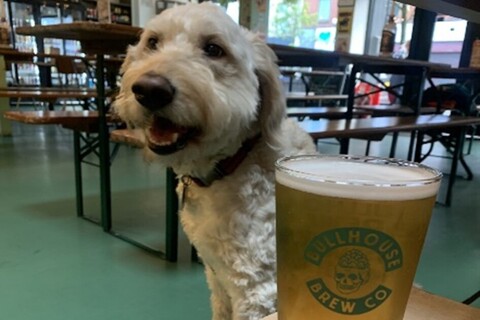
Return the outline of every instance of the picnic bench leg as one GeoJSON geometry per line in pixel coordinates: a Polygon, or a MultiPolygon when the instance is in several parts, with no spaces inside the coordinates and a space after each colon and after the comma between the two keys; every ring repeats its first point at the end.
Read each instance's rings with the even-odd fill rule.
{"type": "MultiPolygon", "coordinates": [[[[423,134],[416,139],[417,134],[420,134],[415,131],[412,131],[411,133],[409,147],[407,156],[407,160],[411,161],[412,159],[417,159],[417,157],[416,153],[414,156],[414,152],[415,140],[417,141],[417,148],[420,141],[420,150],[419,150],[421,153],[421,148],[423,140],[423,134]]],[[[418,151],[416,149],[415,153],[418,151]]],[[[419,157],[418,157],[419,160],[421,158],[419,157]]]]}
{"type": "Polygon", "coordinates": [[[109,232],[112,226],[111,207],[111,194],[110,171],[109,136],[108,127],[106,117],[105,103],[104,64],[104,56],[101,54],[97,54],[96,64],[97,88],[97,105],[99,116],[99,143],[100,177],[101,208],[102,226],[104,231],[109,232]]]}
{"type": "MultiPolygon", "coordinates": [[[[417,134],[414,154],[413,159],[414,162],[420,163],[422,159],[422,149],[424,137],[424,132],[420,131],[417,134]]],[[[411,159],[410,156],[408,160],[412,160],[412,157],[411,159]]]]}
{"type": "MultiPolygon", "coordinates": [[[[12,133],[11,126],[11,122],[8,120],[4,118],[4,113],[10,109],[10,102],[8,98],[0,98],[0,135],[6,136],[10,136],[12,133]]],[[[4,56],[0,56],[0,87],[6,87],[6,74],[5,69],[6,71],[4,56]]]]}
{"type": "MultiPolygon", "coordinates": [[[[466,162],[464,156],[463,148],[465,144],[465,137],[463,137],[462,140],[462,148],[460,152],[459,153],[459,160],[466,173],[466,179],[468,180],[472,180],[473,178],[473,174],[470,168],[466,162]]],[[[449,139],[440,139],[440,141],[447,151],[453,154],[456,149],[456,145],[458,142],[456,138],[453,142],[449,139]],[[453,149],[454,151],[451,150],[453,149]]],[[[465,134],[467,133],[467,129],[465,127],[465,134]]]]}
{"type": "Polygon", "coordinates": [[[177,180],[173,171],[171,168],[167,168],[166,183],[166,244],[165,255],[167,260],[171,262],[177,261],[178,253],[178,201],[176,192],[177,180]]]}
{"type": "Polygon", "coordinates": [[[74,145],[74,161],[75,181],[76,195],[77,217],[84,217],[83,202],[83,196],[82,173],[81,166],[82,158],[81,160],[80,139],[80,132],[76,130],[73,131],[74,145]]]}
{"type": "Polygon", "coordinates": [[[455,130],[455,147],[453,151],[453,155],[448,184],[445,202],[446,207],[451,205],[451,200],[453,188],[455,182],[458,165],[458,162],[461,157],[461,153],[463,152],[463,144],[465,139],[466,129],[465,127],[461,127],[457,129],[459,131],[455,130]]]}
{"type": "Polygon", "coordinates": [[[460,152],[459,159],[465,171],[466,171],[467,177],[466,179],[468,180],[472,180],[473,178],[473,174],[470,168],[466,162],[464,157],[463,152],[460,152]]]}
{"type": "MultiPolygon", "coordinates": [[[[451,134],[456,136],[455,137],[454,149],[452,153],[452,161],[450,171],[448,176],[447,189],[445,199],[445,206],[449,207],[451,204],[453,189],[456,177],[458,166],[458,162],[461,161],[463,165],[464,161],[462,154],[463,150],[463,146],[465,138],[466,129],[465,127],[461,127],[453,133],[451,134]]],[[[421,151],[423,143],[424,132],[418,132],[415,153],[414,161],[419,162],[421,161],[421,151]]],[[[467,173],[468,173],[468,168],[467,173]]]]}
{"type": "Polygon", "coordinates": [[[4,113],[8,111],[9,109],[9,105],[10,103],[8,98],[0,98],[0,135],[3,136],[10,136],[12,135],[11,122],[4,117],[4,113]]]}
{"type": "Polygon", "coordinates": [[[306,96],[307,95],[308,95],[310,91],[310,87],[307,80],[302,72],[301,77],[301,79],[304,85],[305,89],[306,96]]]}
{"type": "Polygon", "coordinates": [[[369,156],[371,144],[371,141],[373,140],[367,139],[367,144],[365,152],[365,156],[369,156]]]}
{"type": "Polygon", "coordinates": [[[340,146],[340,154],[348,154],[349,146],[349,138],[341,138],[340,140],[339,138],[340,146]]]}
{"type": "Polygon", "coordinates": [[[398,141],[399,132],[394,132],[392,138],[390,150],[389,156],[390,158],[394,158],[395,156],[397,143],[398,141]]]}

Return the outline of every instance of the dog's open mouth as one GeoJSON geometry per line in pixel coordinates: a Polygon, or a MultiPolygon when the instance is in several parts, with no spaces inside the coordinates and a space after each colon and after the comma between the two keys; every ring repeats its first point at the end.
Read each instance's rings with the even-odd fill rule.
{"type": "Polygon", "coordinates": [[[160,155],[165,155],[173,153],[182,149],[187,145],[188,141],[192,136],[196,130],[194,129],[178,125],[167,119],[162,117],[154,116],[152,123],[147,133],[148,146],[152,151],[160,155]]]}

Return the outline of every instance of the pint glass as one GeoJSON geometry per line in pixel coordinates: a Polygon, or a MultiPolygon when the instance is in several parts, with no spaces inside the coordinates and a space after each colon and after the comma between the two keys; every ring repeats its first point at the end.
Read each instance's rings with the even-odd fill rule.
{"type": "Polygon", "coordinates": [[[278,311],[278,320],[401,320],[403,317],[441,178],[441,173],[420,164],[400,160],[342,155],[314,155],[282,158],[276,162],[276,176],[278,311]]]}

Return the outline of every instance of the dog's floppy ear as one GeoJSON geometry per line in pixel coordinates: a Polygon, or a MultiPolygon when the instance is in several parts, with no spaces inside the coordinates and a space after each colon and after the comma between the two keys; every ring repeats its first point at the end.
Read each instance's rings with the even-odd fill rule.
{"type": "Polygon", "coordinates": [[[254,49],[254,61],[256,73],[259,81],[260,89],[260,102],[259,119],[263,135],[267,142],[273,145],[277,145],[278,132],[280,125],[286,114],[286,104],[282,85],[280,81],[280,73],[278,68],[276,55],[267,45],[263,39],[258,35],[250,34],[249,37],[254,49]]]}

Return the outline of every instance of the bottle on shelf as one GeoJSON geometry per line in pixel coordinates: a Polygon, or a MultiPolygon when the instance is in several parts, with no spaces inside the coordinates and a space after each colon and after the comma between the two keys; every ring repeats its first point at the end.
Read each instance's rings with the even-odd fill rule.
{"type": "Polygon", "coordinates": [[[480,68],[480,39],[475,39],[472,45],[472,46],[470,62],[469,66],[473,68],[480,68]]]}
{"type": "Polygon", "coordinates": [[[380,46],[380,55],[383,56],[390,57],[393,55],[395,43],[396,29],[395,17],[392,13],[384,27],[384,28],[382,32],[382,36],[380,46]]]}
{"type": "Polygon", "coordinates": [[[10,27],[8,23],[3,16],[1,19],[0,17],[0,47],[11,47],[10,28],[10,27]]]}

